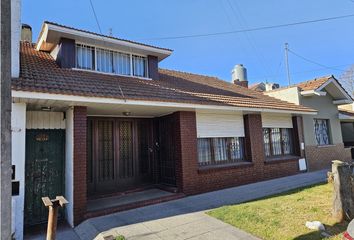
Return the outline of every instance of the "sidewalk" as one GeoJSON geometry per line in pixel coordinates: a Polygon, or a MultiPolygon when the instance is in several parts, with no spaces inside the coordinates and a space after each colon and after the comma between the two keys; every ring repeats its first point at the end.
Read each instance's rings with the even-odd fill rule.
{"type": "Polygon", "coordinates": [[[118,233],[124,235],[129,239],[231,239],[258,239],[240,230],[220,221],[206,215],[205,211],[225,205],[235,204],[256,199],[297,188],[314,184],[326,181],[326,176],[327,170],[308,173],[305,173],[287,177],[240,186],[188,197],[172,201],[99,217],[86,220],[74,229],[72,233],[66,232],[63,238],[58,233],[58,239],[94,239],[101,239],[108,234],[113,234],[118,233]]]}

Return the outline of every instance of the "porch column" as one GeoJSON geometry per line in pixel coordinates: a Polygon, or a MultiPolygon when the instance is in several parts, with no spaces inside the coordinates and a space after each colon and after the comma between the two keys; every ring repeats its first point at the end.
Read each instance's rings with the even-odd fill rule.
{"type": "Polygon", "coordinates": [[[87,190],[86,174],[86,167],[87,163],[86,154],[87,156],[86,147],[87,143],[86,139],[87,129],[87,107],[81,106],[75,106],[73,112],[73,207],[74,225],[77,225],[84,220],[84,216],[86,212],[86,206],[87,198],[86,194],[87,190]]]}
{"type": "Polygon", "coordinates": [[[177,112],[173,114],[175,118],[175,128],[176,150],[177,159],[176,164],[176,174],[177,186],[183,193],[188,194],[195,191],[196,184],[193,182],[196,180],[195,178],[198,172],[197,147],[196,117],[196,112],[184,112],[177,112]]]}
{"type": "Polygon", "coordinates": [[[257,177],[257,179],[263,179],[264,175],[264,166],[265,156],[263,138],[262,121],[261,114],[248,114],[244,116],[245,140],[245,151],[247,160],[251,161],[254,165],[254,173],[257,177]]]}

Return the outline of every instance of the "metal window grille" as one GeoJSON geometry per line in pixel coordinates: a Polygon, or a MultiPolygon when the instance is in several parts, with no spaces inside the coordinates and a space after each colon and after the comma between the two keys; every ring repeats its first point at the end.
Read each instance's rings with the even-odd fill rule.
{"type": "Polygon", "coordinates": [[[263,131],[264,144],[265,154],[268,157],[275,156],[290,155],[294,153],[293,140],[292,129],[288,128],[264,128],[263,131]]]}
{"type": "Polygon", "coordinates": [[[229,138],[198,138],[198,161],[200,166],[219,165],[246,161],[244,154],[244,137],[233,137],[229,138]]]}
{"type": "Polygon", "coordinates": [[[147,77],[147,58],[145,57],[133,55],[132,57],[133,65],[133,75],[136,76],[143,77],[147,77]]]}
{"type": "Polygon", "coordinates": [[[112,73],[120,75],[132,75],[142,77],[147,77],[148,72],[147,67],[147,57],[139,56],[134,55],[100,48],[97,48],[81,44],[76,44],[76,67],[82,69],[92,70],[96,70],[100,72],[112,73]]]}
{"type": "Polygon", "coordinates": [[[77,44],[76,47],[76,67],[82,69],[94,70],[95,68],[95,48],[93,47],[80,44],[77,44]]]}
{"type": "Polygon", "coordinates": [[[330,144],[329,127],[329,120],[327,119],[314,119],[314,125],[315,135],[316,141],[318,145],[326,145],[330,144]]]}
{"type": "Polygon", "coordinates": [[[121,53],[117,52],[113,52],[113,73],[119,74],[122,75],[131,75],[130,56],[129,54],[121,53]]]}

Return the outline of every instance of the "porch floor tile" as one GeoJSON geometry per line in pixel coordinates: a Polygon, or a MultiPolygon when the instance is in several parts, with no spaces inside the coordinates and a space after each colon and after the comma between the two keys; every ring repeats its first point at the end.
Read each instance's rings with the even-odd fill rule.
{"type": "Polygon", "coordinates": [[[152,189],[145,190],[143,191],[135,192],[124,195],[115,196],[90,200],[87,203],[87,210],[90,212],[102,210],[110,208],[117,207],[134,203],[139,202],[170,196],[175,195],[175,193],[168,192],[160,189],[154,188],[152,189]]]}

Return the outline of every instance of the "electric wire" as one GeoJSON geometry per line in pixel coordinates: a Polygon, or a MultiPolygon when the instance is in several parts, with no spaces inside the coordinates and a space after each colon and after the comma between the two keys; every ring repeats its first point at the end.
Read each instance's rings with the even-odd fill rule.
{"type": "Polygon", "coordinates": [[[235,34],[245,32],[251,32],[265,30],[281,28],[314,23],[336,20],[341,19],[354,17],[354,14],[347,14],[349,15],[344,15],[331,17],[316,19],[311,20],[294,22],[290,23],[280,24],[275,25],[265,26],[250,28],[243,29],[230,31],[217,32],[209,33],[194,34],[186,35],[177,35],[173,36],[157,37],[146,38],[136,39],[139,40],[169,40],[182,39],[193,38],[208,37],[213,36],[224,35],[235,34]]]}
{"type": "Polygon", "coordinates": [[[345,70],[332,67],[330,67],[325,65],[312,60],[299,54],[295,52],[290,49],[288,49],[289,52],[301,59],[308,62],[322,67],[328,69],[339,71],[345,71],[345,70]]]}
{"type": "MultiPolygon", "coordinates": [[[[92,0],[89,0],[91,7],[91,9],[93,13],[97,26],[99,30],[100,34],[103,35],[97,14],[96,13],[94,6],[92,2],[92,0]]],[[[119,81],[117,81],[117,84],[121,94],[124,101],[125,102],[128,100],[126,99],[123,91],[120,84],[119,85],[119,81]]],[[[104,38],[103,36],[102,36],[103,43],[104,41],[105,43],[104,38]]]]}

